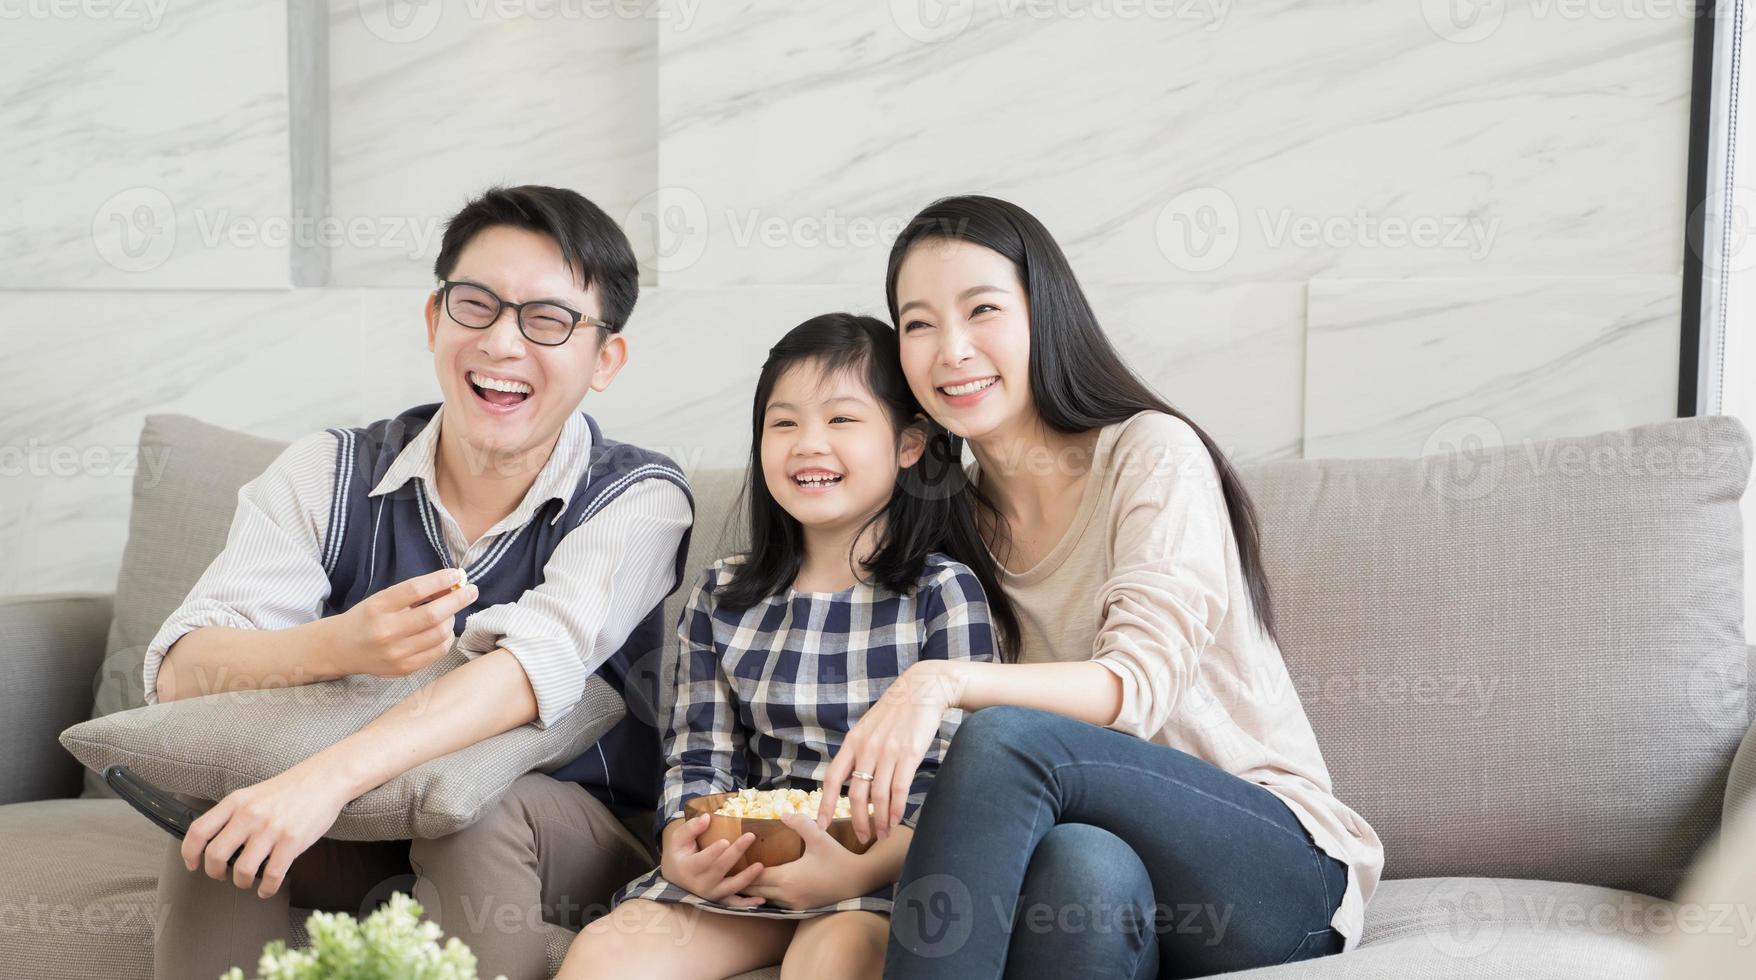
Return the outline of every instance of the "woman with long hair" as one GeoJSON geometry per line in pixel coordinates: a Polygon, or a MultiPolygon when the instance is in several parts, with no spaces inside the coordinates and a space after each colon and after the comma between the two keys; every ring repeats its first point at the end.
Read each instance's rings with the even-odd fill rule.
{"type": "Polygon", "coordinates": [[[1015,205],[986,196],[938,200],[910,221],[891,251],[886,288],[904,372],[923,410],[950,433],[951,466],[967,444],[974,458],[964,486],[1018,621],[1017,663],[918,663],[848,732],[824,782],[830,796],[851,773],[910,773],[947,711],[970,711],[944,759],[899,879],[885,973],[905,977],[1069,976],[1196,976],[1325,956],[1356,945],[1384,853],[1374,829],[1335,796],[1325,763],[1279,650],[1254,510],[1240,479],[1212,438],[1132,373],[1104,334],[1061,249],[1038,220],[1015,205]]]}

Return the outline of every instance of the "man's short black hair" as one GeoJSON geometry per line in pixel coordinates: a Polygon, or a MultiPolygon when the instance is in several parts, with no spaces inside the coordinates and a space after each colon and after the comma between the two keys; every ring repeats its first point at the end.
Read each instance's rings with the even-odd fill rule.
{"type": "Polygon", "coordinates": [[[509,188],[493,187],[468,203],[447,222],[435,268],[437,279],[449,279],[465,246],[485,228],[504,225],[544,234],[555,240],[566,263],[585,289],[596,285],[602,305],[601,316],[618,332],[624,327],[638,297],[638,265],[625,233],[602,209],[575,191],[550,186],[526,185],[509,188]]]}

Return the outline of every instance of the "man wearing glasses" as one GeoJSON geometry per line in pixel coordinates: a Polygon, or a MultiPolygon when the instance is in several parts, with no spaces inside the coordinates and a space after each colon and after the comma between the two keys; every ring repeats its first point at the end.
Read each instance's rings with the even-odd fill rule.
{"type": "Polygon", "coordinates": [[[360,674],[403,676],[444,656],[454,643],[470,658],[356,733],[275,778],[226,796],[169,849],[157,896],[165,918],[155,945],[155,974],[162,978],[215,977],[232,965],[252,966],[267,940],[286,937],[289,904],[354,911],[376,885],[413,869],[439,894],[435,917],[476,952],[483,976],[546,977],[544,910],[571,925],[657,861],[650,826],[663,767],[651,712],[633,709],[589,751],[553,774],[520,778],[492,814],[448,839],[341,843],[321,837],[347,802],[411,768],[522,724],[550,725],[573,709],[594,672],[622,691],[634,662],[663,646],[662,602],[680,585],[693,509],[684,475],[666,456],[607,439],[579,406],[587,391],[605,391],[628,358],[624,327],[638,293],[636,262],[624,234],[602,210],[571,190],[530,186],[488,191],[449,221],[435,269],[441,284],[425,302],[426,335],[444,400],[365,427],[331,430],[299,439],[242,491],[226,547],[148,647],[143,674],[149,703],[232,689],[360,674]]]}

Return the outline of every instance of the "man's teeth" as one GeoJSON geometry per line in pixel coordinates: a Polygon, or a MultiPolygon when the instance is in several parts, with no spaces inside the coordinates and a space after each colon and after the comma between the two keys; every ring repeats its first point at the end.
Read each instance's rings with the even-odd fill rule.
{"type": "Polygon", "coordinates": [[[821,475],[814,475],[812,476],[803,476],[795,477],[795,481],[801,485],[810,486],[823,486],[840,482],[841,476],[821,475]]]}
{"type": "Polygon", "coordinates": [[[470,371],[468,378],[474,384],[485,389],[489,389],[504,392],[529,394],[533,393],[533,388],[527,383],[515,381],[506,381],[485,377],[470,371]]]}
{"type": "Polygon", "coordinates": [[[943,387],[942,391],[951,396],[959,396],[973,393],[985,389],[998,381],[997,377],[990,378],[974,381],[959,385],[943,387]]]}

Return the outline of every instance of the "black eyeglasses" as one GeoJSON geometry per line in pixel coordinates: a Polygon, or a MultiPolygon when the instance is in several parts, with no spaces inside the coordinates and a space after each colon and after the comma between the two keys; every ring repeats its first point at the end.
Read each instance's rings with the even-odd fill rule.
{"type": "Polygon", "coordinates": [[[504,309],[513,309],[520,333],[532,343],[544,346],[558,346],[565,343],[581,321],[615,333],[615,328],[606,321],[550,302],[509,303],[486,288],[472,283],[441,280],[440,292],[442,303],[448,315],[462,326],[473,329],[485,329],[496,323],[504,309]]]}

